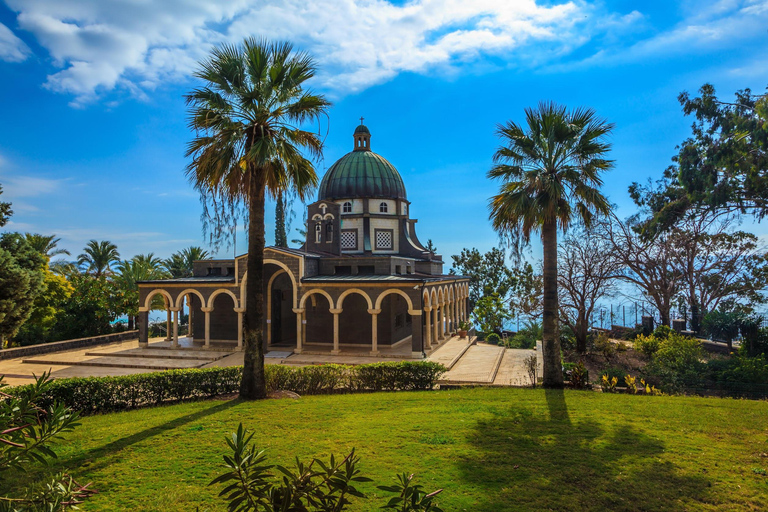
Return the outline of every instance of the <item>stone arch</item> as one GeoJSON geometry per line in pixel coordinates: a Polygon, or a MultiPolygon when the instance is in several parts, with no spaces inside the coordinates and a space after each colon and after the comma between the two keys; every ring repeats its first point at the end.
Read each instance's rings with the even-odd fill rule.
{"type": "MultiPolygon", "coordinates": [[[[293,299],[292,303],[294,308],[296,307],[298,299],[298,288],[295,276],[288,266],[278,260],[270,259],[263,259],[263,265],[273,264],[285,270],[291,280],[293,292],[293,299]]],[[[246,302],[246,295],[247,271],[246,271],[243,276],[240,288],[240,307],[245,308],[246,302]]]]}
{"type": "Polygon", "coordinates": [[[323,295],[328,301],[330,308],[333,308],[334,302],[332,298],[329,293],[322,289],[317,288],[306,291],[302,297],[299,304],[299,308],[304,309],[306,301],[311,295],[318,294],[323,295]]]}
{"type": "Polygon", "coordinates": [[[429,307],[431,307],[432,301],[431,303],[431,298],[430,294],[428,290],[424,290],[422,297],[423,298],[424,306],[429,307]]]}
{"type": "Polygon", "coordinates": [[[175,308],[180,308],[182,304],[184,297],[190,293],[196,295],[200,300],[202,305],[205,305],[205,300],[201,292],[195,289],[188,288],[184,290],[178,294],[175,303],[175,308]]]}
{"type": "Polygon", "coordinates": [[[392,294],[396,294],[400,295],[404,297],[408,305],[409,309],[409,315],[414,309],[413,304],[410,297],[403,291],[399,289],[388,289],[378,295],[375,305],[375,309],[381,309],[381,305],[384,298],[388,295],[392,294]]]}
{"type": "Polygon", "coordinates": [[[232,307],[237,308],[238,306],[238,301],[237,296],[230,290],[221,288],[214,291],[209,298],[207,308],[213,308],[215,298],[219,295],[224,294],[230,295],[233,300],[234,306],[232,307]]]}
{"type": "Polygon", "coordinates": [[[339,297],[336,305],[336,309],[342,309],[343,300],[347,296],[353,293],[359,294],[363,296],[367,303],[369,309],[373,309],[373,305],[372,301],[370,297],[367,293],[360,289],[356,288],[352,288],[344,291],[339,297]]]}
{"type": "Polygon", "coordinates": [[[430,304],[433,308],[434,307],[438,305],[438,297],[437,293],[436,288],[433,287],[431,290],[430,304]]]}
{"type": "Polygon", "coordinates": [[[153,290],[149,293],[145,299],[145,303],[144,306],[147,311],[149,311],[151,307],[151,302],[154,296],[158,294],[163,295],[166,299],[169,307],[174,304],[174,302],[169,292],[164,289],[158,288],[153,290]]]}

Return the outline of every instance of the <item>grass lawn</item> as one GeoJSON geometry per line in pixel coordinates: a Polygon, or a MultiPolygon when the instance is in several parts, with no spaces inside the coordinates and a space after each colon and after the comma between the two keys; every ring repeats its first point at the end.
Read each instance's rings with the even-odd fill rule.
{"type": "Polygon", "coordinates": [[[553,510],[768,510],[768,402],[678,397],[645,397],[573,391],[558,392],[526,389],[497,388],[305,397],[299,400],[271,400],[254,403],[235,401],[206,401],[84,418],[82,426],[55,447],[60,457],[57,467],[71,468],[78,481],[92,481],[100,493],[84,505],[83,510],[205,511],[225,509],[216,496],[219,489],[206,486],[219,473],[226,446],[223,438],[241,423],[258,431],[258,444],[267,450],[271,463],[291,464],[295,455],[304,460],[317,455],[325,460],[330,453],[344,454],[354,446],[362,459],[361,470],[377,482],[362,486],[369,500],[357,502],[351,510],[374,510],[382,504],[384,493],[375,489],[375,485],[389,483],[397,472],[412,471],[428,491],[444,487],[440,503],[446,511],[553,510]]]}

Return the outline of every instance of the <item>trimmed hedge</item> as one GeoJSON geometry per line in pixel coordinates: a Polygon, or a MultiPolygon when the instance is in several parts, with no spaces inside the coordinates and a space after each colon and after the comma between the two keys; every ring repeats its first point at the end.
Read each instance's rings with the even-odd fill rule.
{"type": "MultiPolygon", "coordinates": [[[[242,375],[242,367],[218,367],[214,368],[173,370],[151,373],[111,377],[66,378],[53,380],[48,393],[42,397],[38,405],[45,408],[56,403],[61,403],[83,414],[89,414],[116,411],[192,399],[209,398],[238,392],[242,375]]],[[[412,362],[394,362],[349,366],[333,364],[299,367],[268,364],[265,368],[268,391],[287,390],[303,395],[308,395],[349,392],[409,390],[429,390],[434,388],[439,378],[447,369],[441,364],[428,361],[412,362]]],[[[21,391],[26,385],[4,390],[11,393],[21,391]]]]}

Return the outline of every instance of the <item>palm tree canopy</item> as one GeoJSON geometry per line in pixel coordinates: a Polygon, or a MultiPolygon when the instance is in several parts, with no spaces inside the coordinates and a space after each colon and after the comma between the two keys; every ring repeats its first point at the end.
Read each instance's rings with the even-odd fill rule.
{"type": "Polygon", "coordinates": [[[194,261],[209,259],[210,257],[208,252],[202,248],[197,246],[191,246],[171,255],[171,257],[163,261],[163,266],[171,276],[175,278],[184,277],[191,277],[193,274],[193,265],[194,261]]]}
{"type": "Polygon", "coordinates": [[[325,113],[330,103],[302,85],[315,74],[315,63],[307,53],[294,51],[290,43],[273,43],[249,37],[240,45],[226,45],[216,48],[195,74],[206,85],[192,91],[186,98],[190,113],[189,126],[198,135],[188,145],[187,154],[193,158],[187,169],[187,177],[200,194],[210,219],[209,204],[214,208],[214,219],[225,218],[227,209],[239,204],[245,205],[253,196],[249,195],[250,173],[259,173],[268,193],[274,197],[286,190],[294,189],[302,200],[317,185],[318,179],[312,164],[303,152],[314,158],[321,155],[322,143],[318,135],[295,126],[315,120],[325,113]]]}
{"type": "Polygon", "coordinates": [[[614,162],[605,157],[612,146],[605,140],[615,125],[599,118],[593,110],[584,108],[568,111],[565,107],[549,102],[525,110],[527,126],[523,127],[511,121],[504,125],[499,125],[497,132],[504,144],[494,154],[494,165],[488,173],[488,177],[503,180],[500,192],[489,200],[494,229],[505,235],[520,236],[527,243],[532,232],[539,231],[545,222],[555,222],[563,231],[569,227],[575,212],[588,227],[595,213],[606,214],[610,205],[599,189],[603,184],[599,173],[612,169],[614,162]]]}
{"type": "Polygon", "coordinates": [[[66,255],[70,255],[69,251],[65,249],[61,249],[57,248],[60,238],[56,238],[56,235],[43,235],[35,233],[25,233],[25,237],[27,241],[36,251],[45,256],[50,260],[55,256],[64,254],[66,255]]]}
{"type": "Polygon", "coordinates": [[[92,272],[98,276],[109,273],[113,264],[117,263],[120,259],[119,253],[115,244],[108,241],[102,241],[90,240],[84,249],[84,252],[78,256],[77,264],[85,268],[87,272],[92,272]]]}

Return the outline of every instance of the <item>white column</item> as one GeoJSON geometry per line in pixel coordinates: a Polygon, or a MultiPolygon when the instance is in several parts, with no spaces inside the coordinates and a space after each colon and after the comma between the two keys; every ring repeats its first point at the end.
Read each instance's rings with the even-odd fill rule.
{"type": "Polygon", "coordinates": [[[432,327],[433,331],[431,340],[434,345],[439,345],[438,330],[438,312],[439,306],[432,306],[432,327]]]}
{"type": "Polygon", "coordinates": [[[172,312],[170,306],[167,306],[167,324],[166,328],[167,334],[166,341],[171,341],[173,340],[172,329],[172,312]]]}
{"type": "Polygon", "coordinates": [[[424,310],[426,313],[426,325],[425,334],[426,332],[425,341],[425,347],[430,348],[432,343],[431,338],[432,340],[431,323],[431,307],[425,305],[424,310]]]}
{"type": "Polygon", "coordinates": [[[378,349],[378,341],[377,337],[378,333],[378,326],[377,322],[378,316],[381,312],[381,309],[367,309],[368,313],[371,314],[372,322],[372,346],[371,355],[379,355],[380,353],[378,349]]]}
{"type": "Polygon", "coordinates": [[[173,313],[173,333],[172,345],[175,349],[179,346],[178,339],[179,314],[179,308],[170,308],[173,313]]]}
{"type": "Polygon", "coordinates": [[[213,310],[213,308],[204,307],[200,309],[205,313],[205,335],[204,344],[205,348],[210,348],[210,314],[213,310]]]}
{"type": "Polygon", "coordinates": [[[439,337],[442,341],[445,337],[445,303],[441,303],[439,311],[439,337]]]}
{"type": "Polygon", "coordinates": [[[339,344],[339,316],[344,309],[329,309],[329,312],[333,314],[333,350],[330,352],[335,355],[340,353],[339,344]]]}
{"type": "Polygon", "coordinates": [[[293,311],[296,315],[296,333],[297,345],[294,353],[300,354],[303,349],[303,315],[306,309],[302,308],[294,308],[293,311]]]}
{"type": "Polygon", "coordinates": [[[237,313],[238,317],[238,335],[237,346],[238,350],[243,350],[243,320],[244,308],[235,308],[235,312],[237,313]]]}
{"type": "Polygon", "coordinates": [[[192,298],[192,294],[188,294],[186,298],[188,309],[188,335],[192,340],[194,339],[193,324],[193,315],[192,298]]]}

